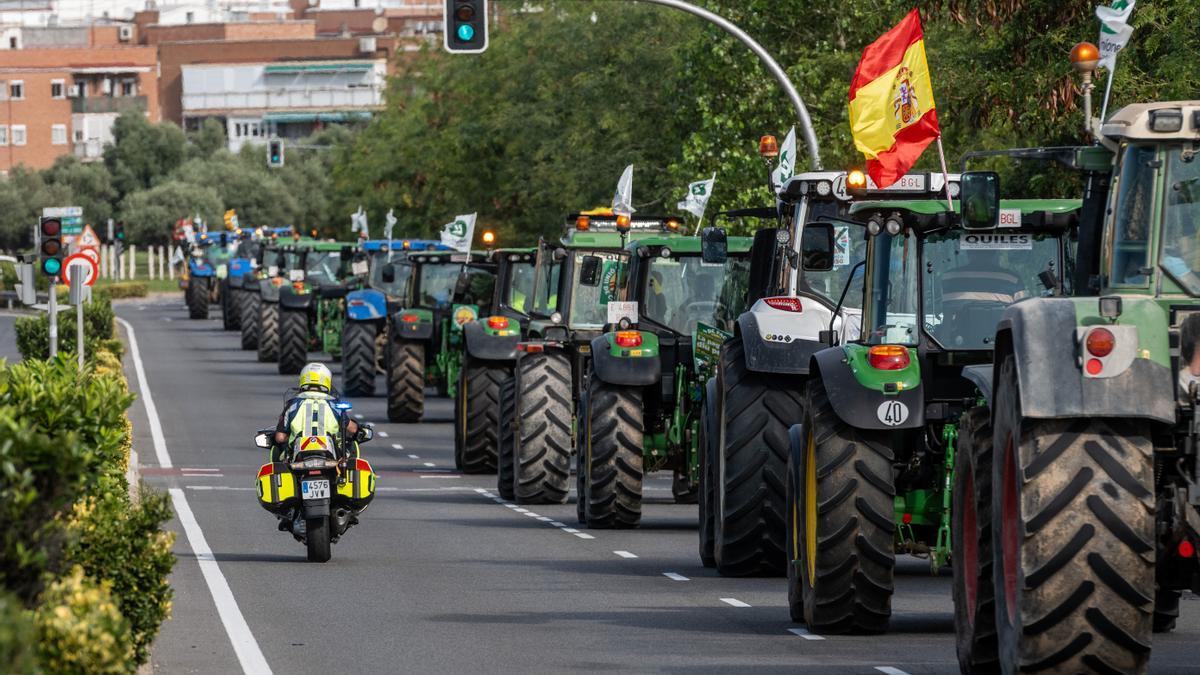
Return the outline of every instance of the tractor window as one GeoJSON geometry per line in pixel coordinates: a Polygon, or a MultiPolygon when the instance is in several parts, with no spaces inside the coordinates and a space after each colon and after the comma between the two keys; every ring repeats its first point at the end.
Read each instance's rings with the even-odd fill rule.
{"type": "Polygon", "coordinates": [[[674,258],[652,257],[641,296],[639,315],[687,336],[693,334],[699,322],[731,332],[737,317],[744,308],[749,271],[748,257],[730,258],[725,265],[705,265],[697,255],[674,258]]]}
{"type": "Polygon", "coordinates": [[[230,249],[226,246],[221,245],[217,243],[213,243],[206,248],[204,256],[207,262],[214,267],[228,262],[231,256],[230,249]]]}
{"type": "Polygon", "coordinates": [[[945,348],[958,350],[991,349],[997,324],[1006,307],[1021,298],[1041,295],[1047,292],[1037,275],[1049,269],[1057,278],[1061,275],[1060,240],[1052,234],[1009,231],[981,233],[956,230],[932,234],[925,238],[922,249],[925,276],[922,285],[924,325],[930,336],[945,348]]]}
{"type": "Polygon", "coordinates": [[[531,301],[534,294],[534,283],[535,269],[533,263],[512,263],[508,274],[510,275],[508,293],[505,304],[518,312],[529,313],[527,305],[531,301]]]}
{"type": "Polygon", "coordinates": [[[807,283],[809,290],[836,302],[840,296],[846,283],[850,281],[851,287],[846,293],[843,307],[857,309],[861,307],[862,293],[862,277],[861,272],[851,279],[851,269],[866,257],[867,241],[865,226],[858,224],[834,219],[835,245],[834,264],[833,269],[827,272],[805,272],[803,281],[807,283]]]}
{"type": "Polygon", "coordinates": [[[914,236],[880,234],[874,237],[873,247],[877,247],[867,277],[869,286],[868,311],[863,324],[868,329],[863,336],[869,344],[893,344],[916,345],[918,340],[917,317],[919,273],[916,256],[917,243],[914,236]]]}
{"type": "Polygon", "coordinates": [[[558,310],[558,296],[561,267],[561,262],[553,261],[553,251],[544,248],[539,255],[538,261],[537,282],[538,286],[535,290],[535,297],[534,310],[537,315],[547,316],[558,310]]]}
{"type": "Polygon", "coordinates": [[[462,264],[433,264],[421,264],[418,306],[423,307],[445,307],[451,303],[458,279],[462,269],[462,264]]]}
{"type": "Polygon", "coordinates": [[[341,258],[339,251],[309,251],[307,255],[305,274],[307,280],[317,284],[331,284],[337,281],[341,258]]]}
{"type": "Polygon", "coordinates": [[[1185,160],[1180,148],[1174,148],[1168,152],[1165,198],[1163,217],[1163,242],[1160,262],[1163,269],[1191,295],[1200,295],[1200,162],[1193,157],[1185,160]]]}
{"type": "Polygon", "coordinates": [[[607,305],[610,300],[618,300],[620,291],[619,268],[624,267],[621,263],[623,256],[612,252],[601,252],[579,251],[575,254],[570,310],[569,327],[577,329],[601,329],[607,321],[607,305]],[[600,282],[597,286],[586,286],[579,283],[583,257],[589,255],[599,256],[603,263],[600,282]]]}
{"type": "Polygon", "coordinates": [[[386,252],[378,252],[373,254],[370,269],[370,286],[383,292],[389,297],[406,299],[412,276],[412,267],[410,263],[404,262],[398,257],[394,258],[389,262],[390,253],[386,252]],[[383,277],[384,268],[390,265],[395,277],[391,282],[384,282],[383,277]]]}
{"type": "Polygon", "coordinates": [[[1110,281],[1113,285],[1132,285],[1145,286],[1148,282],[1148,251],[1154,195],[1155,170],[1154,163],[1156,159],[1154,147],[1131,145],[1124,149],[1121,164],[1115,208],[1115,224],[1112,243],[1110,281]]]}
{"type": "Polygon", "coordinates": [[[479,309],[480,316],[492,313],[491,303],[493,298],[496,277],[492,270],[466,265],[458,281],[455,302],[459,304],[476,305],[479,309]]]}

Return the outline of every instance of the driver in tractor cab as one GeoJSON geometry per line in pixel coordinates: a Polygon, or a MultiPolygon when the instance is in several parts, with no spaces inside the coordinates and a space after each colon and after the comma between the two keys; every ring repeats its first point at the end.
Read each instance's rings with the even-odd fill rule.
{"type": "Polygon", "coordinates": [[[359,430],[359,424],[334,406],[335,399],[331,392],[332,382],[331,372],[324,364],[310,363],[301,370],[299,381],[299,394],[288,401],[278,420],[271,452],[271,462],[283,462],[290,454],[290,449],[298,438],[306,436],[330,436],[341,439],[343,424],[346,432],[347,447],[342,449],[345,455],[357,457],[358,451],[355,439],[359,430]]]}

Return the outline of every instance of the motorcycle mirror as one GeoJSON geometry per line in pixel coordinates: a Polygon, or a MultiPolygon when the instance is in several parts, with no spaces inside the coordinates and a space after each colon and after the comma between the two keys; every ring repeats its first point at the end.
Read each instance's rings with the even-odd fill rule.
{"type": "Polygon", "coordinates": [[[260,432],[254,436],[255,445],[259,448],[266,449],[271,446],[270,440],[267,432],[260,432]]]}
{"type": "Polygon", "coordinates": [[[381,271],[381,276],[384,283],[394,283],[396,279],[396,272],[393,264],[386,264],[381,271]]]}
{"type": "Polygon", "coordinates": [[[582,258],[579,283],[584,286],[599,286],[601,279],[601,274],[602,260],[599,256],[589,255],[582,258]]]}
{"type": "Polygon", "coordinates": [[[368,442],[374,438],[374,431],[373,426],[369,423],[362,423],[359,430],[357,440],[361,443],[368,442]]]}

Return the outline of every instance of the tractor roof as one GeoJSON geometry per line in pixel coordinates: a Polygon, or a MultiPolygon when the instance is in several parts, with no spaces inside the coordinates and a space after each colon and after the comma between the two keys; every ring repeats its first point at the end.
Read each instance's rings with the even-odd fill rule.
{"type": "MultiPolygon", "coordinates": [[[[673,252],[691,255],[700,255],[702,240],[698,237],[652,237],[637,240],[628,245],[629,250],[634,251],[641,248],[668,246],[673,252]]],[[[727,252],[732,253],[748,253],[751,249],[753,242],[753,237],[745,237],[729,236],[727,240],[727,252]]]]}
{"type": "Polygon", "coordinates": [[[1120,140],[1151,141],[1200,141],[1200,101],[1186,101],[1162,102],[1131,104],[1120,109],[1104,122],[1101,129],[1102,136],[1120,140]]]}
{"type": "MultiPolygon", "coordinates": [[[[922,215],[935,215],[947,211],[945,200],[870,200],[858,202],[850,206],[849,213],[854,214],[869,211],[885,209],[892,210],[903,210],[922,215]]],[[[1002,199],[1000,203],[1000,209],[1019,209],[1023,215],[1035,213],[1069,213],[1080,209],[1083,201],[1079,199],[1002,199]]],[[[960,207],[959,202],[954,200],[954,212],[958,212],[960,207]]]]}

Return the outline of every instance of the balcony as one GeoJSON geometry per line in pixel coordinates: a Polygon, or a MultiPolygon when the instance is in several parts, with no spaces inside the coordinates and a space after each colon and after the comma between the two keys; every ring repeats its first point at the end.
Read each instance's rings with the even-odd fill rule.
{"type": "Polygon", "coordinates": [[[102,96],[87,98],[72,98],[71,103],[72,114],[103,113],[120,113],[130,110],[145,112],[147,108],[147,96],[129,96],[119,97],[102,96]]]}

